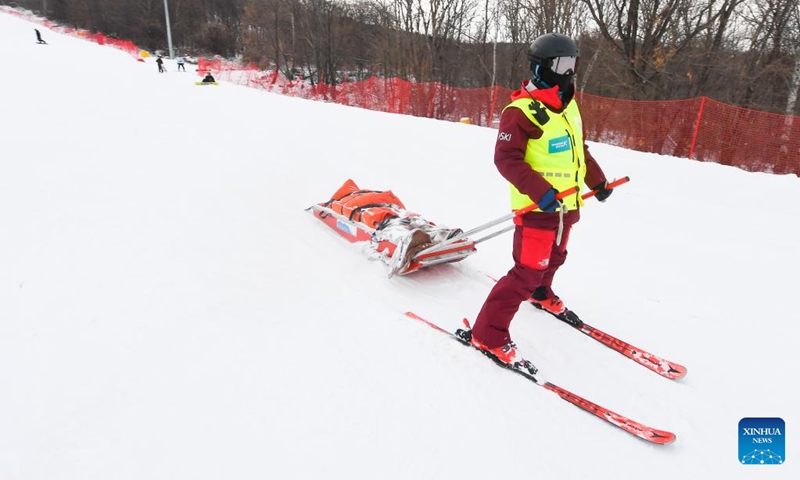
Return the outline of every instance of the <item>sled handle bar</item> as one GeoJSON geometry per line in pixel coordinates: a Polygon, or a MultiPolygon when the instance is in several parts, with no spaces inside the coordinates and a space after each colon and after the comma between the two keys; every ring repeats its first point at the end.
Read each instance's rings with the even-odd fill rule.
{"type": "MultiPolygon", "coordinates": [[[[534,203],[523,208],[515,210],[508,214],[479,226],[450,239],[442,243],[451,243],[459,240],[497,225],[534,210],[538,208],[538,204],[534,203]]],[[[612,189],[629,181],[630,177],[626,176],[605,185],[607,189],[612,189]]],[[[559,200],[577,193],[577,187],[573,187],[562,192],[560,192],[555,196],[559,200]]],[[[599,190],[592,190],[580,196],[583,199],[587,199],[596,195],[599,190]]],[[[487,240],[497,235],[493,235],[482,239],[480,241],[487,240]]],[[[510,229],[510,228],[502,230],[501,234],[510,229]]]]}
{"type": "MultiPolygon", "coordinates": [[[[605,189],[612,189],[627,182],[631,179],[627,176],[624,177],[611,182],[606,185],[605,189]]],[[[599,190],[592,190],[582,195],[582,199],[587,199],[592,197],[599,193],[599,190]]]]}

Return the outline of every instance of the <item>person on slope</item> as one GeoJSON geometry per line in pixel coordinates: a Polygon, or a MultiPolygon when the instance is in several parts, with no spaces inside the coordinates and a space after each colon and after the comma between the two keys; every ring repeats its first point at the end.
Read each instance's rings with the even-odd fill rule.
{"type": "Polygon", "coordinates": [[[37,43],[42,44],[47,44],[47,42],[43,40],[43,39],[39,30],[37,29],[35,29],[35,33],[37,38],[37,43]]]}
{"type": "Polygon", "coordinates": [[[511,94],[511,103],[505,107],[501,115],[495,149],[494,162],[499,172],[510,183],[511,207],[515,210],[537,203],[538,209],[516,217],[512,253],[514,265],[495,285],[486,299],[471,330],[459,330],[458,334],[466,341],[505,364],[526,368],[533,373],[535,369],[530,362],[518,357],[509,332],[510,324],[523,301],[528,301],[574,326],[582,326],[580,320],[553,291],[552,284],[555,273],[566,260],[568,243],[572,227],[580,219],[581,195],[584,184],[599,192],[595,196],[603,203],[611,193],[605,175],[585,144],[582,121],[575,95],[574,79],[578,65],[579,51],[574,40],[564,34],[550,33],[536,38],[529,47],[528,57],[532,78],[511,94]],[[558,200],[557,194],[577,186],[578,192],[558,200]]]}

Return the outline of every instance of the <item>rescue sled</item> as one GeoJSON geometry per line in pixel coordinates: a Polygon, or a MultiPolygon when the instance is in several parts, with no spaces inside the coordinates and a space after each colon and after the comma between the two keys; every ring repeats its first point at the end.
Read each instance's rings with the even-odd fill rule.
{"type": "Polygon", "coordinates": [[[373,253],[389,266],[389,276],[409,274],[420,269],[444,263],[450,263],[462,260],[476,251],[474,242],[462,234],[461,230],[436,225],[417,214],[407,211],[402,201],[390,191],[365,190],[358,187],[353,180],[347,179],[328,201],[313,205],[307,209],[315,216],[351,243],[362,243],[373,253]]]}
{"type": "MultiPolygon", "coordinates": [[[[380,239],[377,230],[357,221],[352,220],[323,205],[314,205],[309,208],[313,215],[351,243],[370,242],[372,248],[389,267],[389,277],[395,275],[406,275],[415,271],[435,265],[460,261],[476,252],[475,243],[466,237],[446,244],[433,244],[415,254],[405,262],[403,253],[408,250],[409,242],[393,241],[389,239],[380,239]]],[[[410,240],[410,234],[406,240],[410,240]]]]}

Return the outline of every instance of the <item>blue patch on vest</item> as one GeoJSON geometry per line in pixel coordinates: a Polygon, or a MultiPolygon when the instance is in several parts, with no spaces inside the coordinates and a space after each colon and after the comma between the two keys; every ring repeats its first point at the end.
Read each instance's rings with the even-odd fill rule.
{"type": "Polygon", "coordinates": [[[571,150],[571,143],[569,135],[564,135],[564,136],[553,139],[549,141],[548,153],[558,153],[571,150]]]}

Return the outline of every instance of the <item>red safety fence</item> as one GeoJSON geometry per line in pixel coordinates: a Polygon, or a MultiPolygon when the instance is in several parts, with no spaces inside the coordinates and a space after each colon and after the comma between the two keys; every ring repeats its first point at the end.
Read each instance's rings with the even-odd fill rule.
{"type": "Polygon", "coordinates": [[[671,101],[634,101],[606,98],[585,94],[582,98],[581,104],[587,136],[591,140],[620,146],[634,150],[689,158],[737,167],[750,171],[800,175],[800,117],[774,114],[728,105],[705,97],[671,101]]]}

